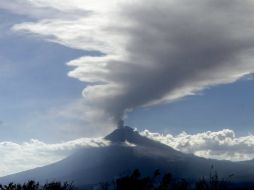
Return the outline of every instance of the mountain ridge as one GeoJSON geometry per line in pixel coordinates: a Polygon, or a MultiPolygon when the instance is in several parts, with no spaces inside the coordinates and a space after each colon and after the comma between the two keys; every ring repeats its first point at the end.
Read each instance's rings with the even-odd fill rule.
{"type": "Polygon", "coordinates": [[[129,127],[124,126],[115,130],[104,138],[112,143],[111,145],[104,147],[96,147],[82,148],[72,155],[58,162],[42,167],[37,168],[3,177],[0,178],[0,183],[7,183],[11,181],[18,182],[24,182],[32,179],[43,183],[51,180],[72,181],[79,186],[85,186],[91,184],[96,184],[100,182],[110,181],[114,178],[128,172],[137,168],[141,170],[144,175],[150,175],[155,169],[159,169],[163,172],[171,172],[174,176],[190,180],[194,180],[200,177],[209,175],[209,171],[212,165],[214,166],[220,176],[225,178],[233,173],[235,174],[235,181],[254,181],[254,162],[240,162],[222,161],[202,158],[189,154],[185,154],[157,141],[152,140],[140,135],[138,132],[129,127]]]}

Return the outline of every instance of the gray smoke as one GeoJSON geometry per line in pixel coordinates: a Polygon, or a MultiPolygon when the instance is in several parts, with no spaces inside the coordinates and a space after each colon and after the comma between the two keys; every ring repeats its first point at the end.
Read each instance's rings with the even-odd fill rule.
{"type": "MultiPolygon", "coordinates": [[[[254,71],[253,55],[254,41],[253,19],[254,14],[251,1],[227,0],[198,0],[190,1],[186,0],[178,1],[143,1],[139,3],[126,5],[120,15],[124,22],[132,23],[127,27],[121,28],[121,23],[112,30],[117,28],[118,34],[125,36],[128,40],[124,48],[127,55],[124,59],[112,59],[106,60],[107,64],[103,66],[104,72],[94,74],[102,84],[98,85],[92,85],[84,90],[84,95],[91,99],[118,120],[123,116],[126,111],[134,109],[141,106],[173,101],[182,97],[193,94],[210,86],[234,82],[242,77],[251,73],[254,71]]],[[[80,77],[88,73],[80,71],[80,77]]]]}
{"type": "Polygon", "coordinates": [[[72,21],[47,20],[35,23],[26,23],[15,26],[14,30],[25,30],[44,35],[57,42],[74,48],[96,50],[102,52],[97,56],[80,58],[67,63],[75,68],[68,75],[76,78],[87,83],[83,93],[87,104],[110,115],[116,121],[122,119],[125,113],[139,107],[171,102],[188,95],[192,95],[206,88],[216,85],[231,83],[254,72],[254,21],[254,3],[250,0],[241,1],[237,0],[143,0],[116,3],[112,0],[107,3],[113,7],[103,11],[94,9],[90,17],[72,21]]]}

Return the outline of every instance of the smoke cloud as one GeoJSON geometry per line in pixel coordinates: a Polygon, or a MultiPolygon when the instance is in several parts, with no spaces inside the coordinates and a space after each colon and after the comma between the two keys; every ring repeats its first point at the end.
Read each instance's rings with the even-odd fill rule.
{"type": "MultiPolygon", "coordinates": [[[[234,82],[254,72],[254,26],[253,21],[254,15],[253,4],[251,0],[240,1],[236,0],[195,0],[191,1],[185,0],[150,0],[116,1],[112,0],[101,3],[87,0],[81,1],[76,0],[72,1],[66,0],[67,4],[71,2],[72,13],[79,9],[76,20],[69,18],[55,17],[40,19],[35,22],[19,23],[12,28],[16,31],[23,31],[38,34],[50,40],[73,48],[97,51],[97,56],[84,56],[68,63],[73,69],[68,75],[85,82],[86,86],[82,93],[86,101],[93,109],[101,110],[108,115],[115,121],[120,120],[127,112],[139,107],[171,102],[196,93],[212,86],[234,82]],[[90,13],[80,16],[80,10],[90,13]]],[[[58,11],[66,12],[66,7],[56,0],[52,1],[30,1],[38,7],[49,7],[58,11]]]]}

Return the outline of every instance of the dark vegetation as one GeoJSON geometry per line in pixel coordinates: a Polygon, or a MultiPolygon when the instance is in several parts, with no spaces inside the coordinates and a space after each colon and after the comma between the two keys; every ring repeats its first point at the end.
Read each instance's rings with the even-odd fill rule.
{"type": "Polygon", "coordinates": [[[148,177],[142,177],[140,171],[137,169],[135,170],[129,175],[121,177],[115,180],[110,183],[101,183],[100,186],[97,190],[254,190],[254,186],[249,184],[234,184],[230,181],[233,175],[229,175],[227,180],[225,179],[220,179],[216,171],[211,167],[210,175],[207,178],[203,177],[199,179],[195,182],[189,182],[184,179],[179,179],[175,178],[169,173],[162,175],[159,170],[155,170],[152,176],[148,177]]]}
{"type": "Polygon", "coordinates": [[[128,175],[123,176],[116,179],[111,182],[103,183],[87,188],[77,188],[71,183],[65,182],[63,183],[55,181],[41,185],[37,182],[31,180],[23,184],[16,184],[12,182],[7,185],[0,185],[0,190],[79,190],[77,189],[84,190],[132,190],[254,190],[254,184],[234,184],[230,181],[233,175],[228,176],[228,180],[220,179],[216,171],[211,166],[209,177],[203,177],[199,179],[194,182],[189,182],[184,179],[179,178],[175,178],[169,173],[162,174],[158,169],[154,171],[152,176],[143,177],[138,169],[136,169],[128,175]]]}
{"type": "Polygon", "coordinates": [[[32,180],[26,183],[22,184],[16,184],[12,182],[7,185],[0,185],[0,190],[74,190],[76,189],[73,184],[73,183],[64,182],[64,183],[59,182],[55,182],[45,183],[44,185],[40,185],[39,182],[36,182],[32,180]]]}

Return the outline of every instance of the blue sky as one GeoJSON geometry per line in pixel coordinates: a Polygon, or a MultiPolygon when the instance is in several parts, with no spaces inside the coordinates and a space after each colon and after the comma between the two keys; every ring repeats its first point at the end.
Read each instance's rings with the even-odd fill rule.
{"type": "Polygon", "coordinates": [[[41,124],[34,117],[34,113],[42,114],[52,107],[56,107],[62,104],[66,104],[76,99],[80,98],[82,89],[85,85],[74,79],[67,77],[68,67],[64,64],[72,59],[80,56],[84,54],[89,54],[89,52],[78,50],[74,50],[51,42],[47,42],[39,38],[19,34],[11,31],[10,28],[13,24],[20,21],[30,20],[23,16],[10,14],[5,11],[1,11],[0,16],[1,23],[4,23],[1,34],[0,52],[1,62],[1,79],[0,83],[1,89],[0,100],[1,98],[1,109],[2,133],[1,140],[23,140],[33,138],[33,134],[36,130],[36,137],[40,132],[43,139],[48,135],[44,131],[41,125],[49,125],[46,123],[41,124]],[[30,129],[29,124],[33,120],[36,129],[30,129]]]}
{"type": "Polygon", "coordinates": [[[130,3],[123,0],[96,1],[92,0],[32,0],[1,0],[0,5],[0,129],[0,152],[2,156],[0,164],[0,176],[52,163],[67,156],[77,148],[85,146],[98,146],[109,143],[100,138],[115,129],[119,119],[124,118],[126,124],[138,129],[143,135],[169,145],[177,150],[205,157],[232,160],[245,160],[253,158],[254,142],[253,130],[254,122],[254,82],[253,78],[254,68],[254,49],[253,2],[249,0],[244,1],[232,0],[193,0],[190,6],[188,0],[177,1],[153,0],[135,0],[130,3]]]}
{"type": "Polygon", "coordinates": [[[195,133],[209,130],[212,131],[217,131],[225,128],[232,129],[239,135],[245,135],[253,132],[254,118],[253,119],[254,107],[253,97],[254,93],[254,81],[251,79],[245,79],[232,84],[223,85],[211,88],[204,91],[199,95],[191,96],[185,98],[173,103],[150,108],[141,109],[129,115],[129,123],[141,129],[147,128],[153,131],[159,130],[160,132],[177,134],[183,131],[191,133],[195,133]]]}
{"type": "MultiPolygon", "coordinates": [[[[0,15],[1,26],[0,39],[1,79],[0,83],[1,91],[0,98],[1,108],[0,112],[2,133],[0,140],[13,140],[18,142],[34,138],[45,140],[49,142],[76,138],[82,136],[101,135],[93,131],[91,132],[84,122],[80,121],[73,121],[73,118],[55,117],[51,117],[41,118],[41,116],[46,115],[52,110],[62,109],[62,106],[70,104],[82,98],[81,93],[86,84],[75,79],[68,77],[67,74],[71,69],[65,63],[82,56],[92,56],[97,55],[96,51],[91,51],[81,50],[64,46],[58,43],[50,42],[35,34],[25,34],[21,32],[12,30],[13,25],[24,22],[37,20],[32,17],[13,13],[5,10],[1,10],[0,15]],[[62,125],[67,122],[67,126],[62,125]],[[66,133],[66,130],[71,132],[66,133]]],[[[214,131],[221,130],[225,128],[233,129],[238,135],[245,135],[249,133],[253,133],[254,120],[252,115],[254,107],[252,98],[254,94],[254,81],[248,78],[229,84],[209,88],[194,95],[185,97],[169,104],[162,104],[150,107],[143,108],[139,108],[129,113],[126,119],[126,123],[141,130],[148,129],[152,131],[177,134],[183,131],[191,133],[195,133],[209,130],[214,131]]]]}

